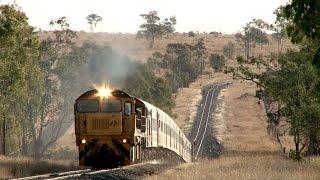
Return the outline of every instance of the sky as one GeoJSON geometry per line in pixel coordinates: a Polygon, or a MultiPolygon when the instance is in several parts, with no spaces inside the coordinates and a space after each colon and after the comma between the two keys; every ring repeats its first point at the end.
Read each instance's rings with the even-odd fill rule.
{"type": "MultiPolygon", "coordinates": [[[[264,20],[269,23],[273,23],[277,17],[273,13],[276,8],[289,2],[289,0],[15,0],[16,2],[27,15],[29,19],[30,24],[38,28],[45,30],[50,30],[49,21],[65,15],[72,29],[90,31],[89,26],[85,18],[90,14],[95,13],[101,16],[103,20],[98,24],[95,30],[97,32],[111,32],[116,33],[120,32],[127,33],[136,33],[139,29],[139,25],[143,23],[143,19],[138,15],[154,10],[156,10],[161,18],[176,16],[177,20],[176,31],[181,32],[195,31],[206,32],[216,31],[224,33],[235,33],[241,30],[243,26],[254,18],[259,18],[264,20]]],[[[0,4],[12,3],[14,0],[0,0],[0,4]]]]}

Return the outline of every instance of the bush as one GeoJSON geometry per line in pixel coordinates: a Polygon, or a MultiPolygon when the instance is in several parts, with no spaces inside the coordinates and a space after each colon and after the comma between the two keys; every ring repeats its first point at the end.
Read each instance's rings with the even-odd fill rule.
{"type": "Polygon", "coordinates": [[[213,31],[208,34],[213,35],[216,37],[218,37],[216,36],[223,34],[221,32],[213,31]]]}
{"type": "Polygon", "coordinates": [[[210,63],[212,68],[217,72],[221,72],[223,67],[225,67],[225,60],[224,56],[223,56],[216,54],[211,54],[210,59],[210,63]]]}
{"type": "Polygon", "coordinates": [[[232,58],[234,51],[234,46],[235,48],[234,42],[233,44],[230,40],[226,45],[223,46],[223,53],[228,59],[232,58]]]}
{"type": "Polygon", "coordinates": [[[301,158],[300,154],[296,153],[296,151],[294,150],[290,150],[289,153],[289,158],[293,159],[294,160],[301,160],[301,158]]]}
{"type": "Polygon", "coordinates": [[[193,31],[189,31],[188,34],[189,37],[195,37],[196,35],[193,31]]]}

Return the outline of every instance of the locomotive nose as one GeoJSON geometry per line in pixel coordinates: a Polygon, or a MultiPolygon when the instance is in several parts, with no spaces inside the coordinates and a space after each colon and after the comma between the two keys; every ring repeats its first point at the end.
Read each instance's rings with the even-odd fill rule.
{"type": "Polygon", "coordinates": [[[122,113],[112,114],[102,113],[104,114],[88,114],[87,117],[87,134],[90,135],[112,135],[121,134],[122,130],[122,113]]]}

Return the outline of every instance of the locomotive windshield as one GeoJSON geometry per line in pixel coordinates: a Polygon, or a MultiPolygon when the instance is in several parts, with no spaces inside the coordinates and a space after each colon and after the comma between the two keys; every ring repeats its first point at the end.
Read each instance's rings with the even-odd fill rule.
{"type": "Polygon", "coordinates": [[[78,112],[98,112],[99,110],[99,104],[97,100],[78,100],[76,106],[78,112]]]}
{"type": "Polygon", "coordinates": [[[120,112],[121,110],[121,101],[119,100],[111,100],[110,99],[102,101],[101,106],[101,112],[120,112]]]}

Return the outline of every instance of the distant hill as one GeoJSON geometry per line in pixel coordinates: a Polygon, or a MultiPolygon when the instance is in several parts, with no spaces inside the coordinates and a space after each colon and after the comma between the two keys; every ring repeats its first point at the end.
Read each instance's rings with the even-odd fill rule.
{"type": "MultiPolygon", "coordinates": [[[[222,53],[222,47],[230,41],[236,44],[236,50],[235,55],[244,55],[242,47],[236,42],[236,38],[231,34],[198,34],[194,37],[189,37],[187,33],[182,34],[178,33],[173,34],[166,38],[158,39],[156,41],[153,49],[148,48],[148,44],[146,40],[142,39],[136,39],[136,34],[128,34],[100,33],[96,33],[78,32],[78,36],[77,43],[82,43],[86,41],[94,42],[101,45],[109,45],[120,54],[126,55],[135,61],[142,62],[146,62],[149,57],[156,51],[164,52],[167,44],[172,43],[195,43],[197,38],[204,38],[205,45],[209,53],[222,53]]],[[[269,37],[269,44],[260,46],[261,45],[257,45],[252,51],[252,55],[262,54],[265,55],[271,52],[278,52],[277,42],[274,41],[270,35],[269,37]]],[[[290,48],[297,48],[290,41],[289,39],[284,39],[282,45],[282,50],[284,51],[290,48]]],[[[51,32],[44,32],[39,35],[42,39],[50,36],[51,32]]]]}

